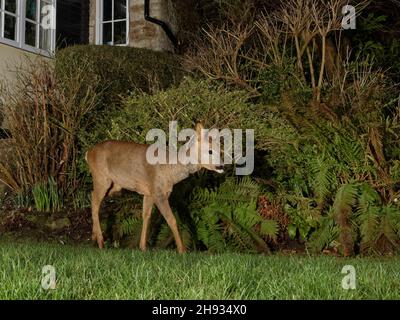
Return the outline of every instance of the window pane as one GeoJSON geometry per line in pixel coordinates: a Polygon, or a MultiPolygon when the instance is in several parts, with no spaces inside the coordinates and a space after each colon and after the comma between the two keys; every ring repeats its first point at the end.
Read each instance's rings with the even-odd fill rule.
{"type": "Polygon", "coordinates": [[[114,0],[114,20],[122,19],[126,19],[127,8],[126,5],[127,0],[114,0]]]}
{"type": "Polygon", "coordinates": [[[103,21],[108,21],[112,20],[112,0],[103,0],[103,21]]]}
{"type": "Polygon", "coordinates": [[[116,22],[114,25],[114,44],[126,44],[126,22],[124,21],[122,22],[116,22]]]}
{"type": "Polygon", "coordinates": [[[39,40],[40,44],[40,48],[44,50],[51,51],[51,29],[45,29],[41,27],[40,28],[40,38],[39,40]]]}
{"type": "Polygon", "coordinates": [[[16,25],[17,19],[13,16],[12,16],[5,14],[4,33],[4,37],[11,40],[17,40],[16,32],[17,28],[16,25]]]}
{"type": "Polygon", "coordinates": [[[17,1],[18,0],[5,0],[5,10],[12,13],[16,13],[17,1]]]}
{"type": "Polygon", "coordinates": [[[25,25],[25,44],[36,47],[36,24],[28,22],[26,22],[25,25]]]}
{"type": "Polygon", "coordinates": [[[111,45],[112,43],[112,23],[106,23],[104,24],[103,25],[103,44],[107,44],[111,45]]]}
{"type": "Polygon", "coordinates": [[[36,21],[36,0],[27,0],[26,5],[26,18],[36,21]]]}

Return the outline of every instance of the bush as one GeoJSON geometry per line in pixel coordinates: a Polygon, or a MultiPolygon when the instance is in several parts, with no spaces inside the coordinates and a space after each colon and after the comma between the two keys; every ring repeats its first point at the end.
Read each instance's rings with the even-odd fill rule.
{"type": "Polygon", "coordinates": [[[164,89],[177,83],[179,83],[183,75],[180,66],[178,58],[170,53],[156,52],[151,50],[127,47],[109,46],[80,45],[67,48],[59,51],[56,56],[56,74],[62,79],[67,79],[79,69],[85,68],[86,77],[85,81],[88,85],[94,80],[98,82],[98,90],[102,93],[103,103],[104,107],[110,107],[110,104],[120,101],[120,97],[126,96],[133,91],[153,92],[158,89],[164,89]]]}
{"type": "MultiPolygon", "coordinates": [[[[42,60],[26,61],[26,68],[19,70],[17,80],[12,88],[4,92],[3,96],[5,103],[4,111],[8,128],[12,137],[10,144],[13,156],[13,161],[3,161],[0,165],[0,179],[16,194],[29,197],[34,189],[37,197],[41,194],[54,193],[65,195],[74,192],[78,185],[76,167],[76,160],[79,156],[79,151],[77,147],[77,140],[78,130],[86,128],[85,117],[90,111],[95,109],[99,102],[98,95],[95,91],[98,82],[85,83],[85,66],[83,65],[67,78],[60,80],[55,73],[51,63],[42,60]],[[54,182],[49,192],[48,187],[49,180],[54,182]]],[[[54,200],[58,205],[60,201],[58,198],[54,200]]]]}
{"type": "Polygon", "coordinates": [[[393,253],[400,242],[400,209],[398,199],[400,195],[399,180],[400,175],[399,164],[400,145],[396,131],[399,125],[400,108],[396,104],[398,99],[390,100],[384,77],[380,72],[373,72],[368,68],[363,68],[369,72],[355,72],[348,68],[348,77],[342,87],[342,100],[336,101],[328,100],[330,104],[294,104],[289,108],[285,106],[276,106],[266,119],[266,124],[260,127],[262,138],[261,147],[269,151],[265,161],[272,170],[273,192],[269,197],[278,199],[291,221],[288,229],[290,234],[308,241],[308,246],[316,251],[320,251],[326,248],[338,249],[345,255],[351,255],[356,252],[369,253],[393,253]]]}
{"type": "Polygon", "coordinates": [[[121,108],[111,110],[103,120],[98,122],[94,130],[82,132],[81,138],[84,143],[88,147],[102,140],[111,139],[130,140],[144,143],[147,132],[151,129],[158,128],[168,132],[169,122],[175,120],[180,128],[193,128],[197,122],[202,122],[207,129],[213,126],[220,128],[243,128],[243,118],[251,113],[252,106],[247,103],[248,95],[241,91],[230,91],[220,85],[214,86],[206,81],[199,81],[187,78],[178,86],[151,94],[146,93],[134,94],[124,100],[121,108]]]}

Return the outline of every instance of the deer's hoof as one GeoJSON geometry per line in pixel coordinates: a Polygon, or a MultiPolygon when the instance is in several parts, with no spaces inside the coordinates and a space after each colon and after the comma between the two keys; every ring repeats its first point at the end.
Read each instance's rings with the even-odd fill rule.
{"type": "Polygon", "coordinates": [[[183,254],[186,253],[186,248],[179,248],[178,251],[179,254],[183,254]]]}
{"type": "Polygon", "coordinates": [[[103,236],[101,235],[96,234],[98,233],[92,233],[92,241],[98,242],[97,243],[97,244],[100,249],[103,249],[104,247],[104,243],[103,236]]]}
{"type": "Polygon", "coordinates": [[[101,238],[99,239],[98,237],[97,242],[99,249],[103,249],[104,247],[104,242],[103,238],[101,238]]]}

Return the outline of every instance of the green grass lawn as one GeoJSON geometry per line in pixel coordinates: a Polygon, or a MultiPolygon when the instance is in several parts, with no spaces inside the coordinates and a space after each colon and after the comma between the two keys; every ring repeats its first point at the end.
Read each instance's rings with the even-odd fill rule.
{"type": "Polygon", "coordinates": [[[180,255],[172,251],[151,251],[144,254],[139,251],[124,249],[107,249],[102,251],[88,246],[75,247],[56,244],[1,241],[0,246],[0,299],[7,299],[373,299],[396,299],[400,297],[400,258],[364,258],[346,259],[323,256],[318,257],[274,255],[270,256],[230,254],[212,255],[201,253],[192,253],[180,255]],[[57,289],[47,291],[41,288],[42,267],[49,264],[55,267],[57,275],[57,289]],[[357,272],[357,290],[343,290],[341,284],[344,275],[340,272],[345,265],[353,265],[357,272]]]}

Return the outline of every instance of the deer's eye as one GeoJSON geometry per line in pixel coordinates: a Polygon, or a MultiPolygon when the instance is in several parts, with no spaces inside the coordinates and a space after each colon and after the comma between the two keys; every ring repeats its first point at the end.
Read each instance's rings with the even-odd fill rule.
{"type": "Polygon", "coordinates": [[[209,150],[209,154],[212,155],[213,151],[211,150],[209,150]]]}

